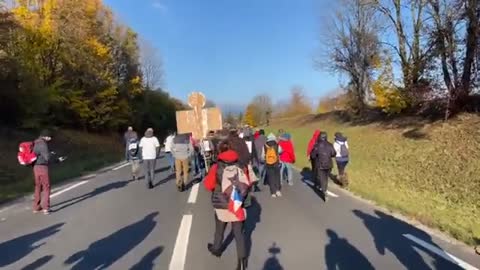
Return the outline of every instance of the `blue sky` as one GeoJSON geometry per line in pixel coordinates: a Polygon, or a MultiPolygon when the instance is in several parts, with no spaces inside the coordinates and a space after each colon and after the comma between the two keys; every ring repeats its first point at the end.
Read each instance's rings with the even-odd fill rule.
{"type": "Polygon", "coordinates": [[[199,90],[205,93],[207,97],[220,104],[239,105],[247,104],[254,95],[267,92],[276,100],[288,98],[290,88],[295,85],[303,86],[307,95],[315,99],[337,87],[339,83],[338,77],[314,69],[313,58],[319,50],[320,22],[323,14],[328,13],[327,0],[135,0],[105,0],[106,4],[112,8],[122,22],[130,26],[159,50],[164,62],[165,76],[165,87],[171,95],[184,100],[190,91],[199,90]]]}

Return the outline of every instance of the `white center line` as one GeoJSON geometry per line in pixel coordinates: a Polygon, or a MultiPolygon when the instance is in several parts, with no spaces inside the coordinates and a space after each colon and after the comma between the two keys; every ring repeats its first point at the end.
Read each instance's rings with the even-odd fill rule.
{"type": "Polygon", "coordinates": [[[126,164],[123,164],[112,169],[114,171],[118,170],[129,165],[129,163],[124,163],[126,164]]]}
{"type": "MultiPolygon", "coordinates": [[[[338,198],[340,196],[332,192],[327,190],[327,194],[332,197],[338,198]]],[[[315,187],[315,184],[309,180],[304,180],[304,183],[308,185],[313,187],[314,185],[315,187]]]]}
{"type": "Polygon", "coordinates": [[[73,189],[84,184],[89,183],[87,182],[89,181],[85,180],[70,186],[66,188],[51,195],[50,198],[53,198],[63,193],[73,189]]]}
{"type": "Polygon", "coordinates": [[[184,215],[182,219],[176,240],[169,268],[169,270],[184,270],[188,244],[189,238],[192,222],[192,217],[194,217],[190,214],[188,215],[184,215]]]}
{"type": "Polygon", "coordinates": [[[467,270],[479,270],[479,269],[469,264],[464,261],[445,251],[422,240],[421,240],[414,236],[409,234],[403,234],[403,236],[412,241],[425,248],[429,250],[435,254],[467,270]]]}
{"type": "Polygon", "coordinates": [[[199,189],[199,183],[195,184],[194,184],[189,195],[188,199],[188,203],[192,204],[196,203],[197,198],[199,189]]]}

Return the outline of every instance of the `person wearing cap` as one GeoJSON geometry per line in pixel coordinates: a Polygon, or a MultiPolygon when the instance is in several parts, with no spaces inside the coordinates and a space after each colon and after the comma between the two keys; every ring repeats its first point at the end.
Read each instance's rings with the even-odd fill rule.
{"type": "Polygon", "coordinates": [[[318,139],[317,143],[312,151],[311,156],[315,160],[317,173],[316,174],[316,188],[320,188],[323,194],[323,198],[326,203],[327,200],[328,179],[331,173],[333,167],[333,163],[332,159],[336,156],[336,152],[333,146],[327,139],[327,132],[321,132],[318,139]]]}
{"type": "Polygon", "coordinates": [[[139,144],[140,152],[142,155],[142,159],[144,164],[145,176],[147,181],[147,185],[148,189],[153,189],[153,182],[155,178],[155,174],[156,160],[160,152],[160,144],[158,139],[154,136],[154,132],[152,128],[148,128],[145,133],[145,136],[141,139],[139,144]]]}
{"type": "Polygon", "coordinates": [[[37,155],[37,159],[33,167],[35,183],[34,201],[33,208],[33,212],[37,213],[43,210],[44,214],[50,214],[50,188],[49,169],[49,165],[52,161],[56,161],[61,162],[65,160],[65,157],[62,157],[54,159],[52,157],[53,153],[49,152],[48,143],[52,138],[51,132],[47,130],[43,130],[40,134],[39,138],[35,140],[34,145],[33,152],[37,155]],[[43,192],[43,199],[42,196],[42,190],[43,192]]]}

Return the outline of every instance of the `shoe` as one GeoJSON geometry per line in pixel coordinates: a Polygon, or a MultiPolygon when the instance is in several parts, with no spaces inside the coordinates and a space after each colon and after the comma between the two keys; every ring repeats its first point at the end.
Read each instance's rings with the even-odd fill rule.
{"type": "Polygon", "coordinates": [[[40,212],[42,210],[33,210],[33,213],[36,214],[40,212]]]}
{"type": "Polygon", "coordinates": [[[213,244],[209,243],[208,242],[207,247],[208,251],[214,256],[220,258],[222,254],[221,253],[220,251],[217,251],[213,249],[213,244]]]}
{"type": "Polygon", "coordinates": [[[43,214],[45,215],[49,215],[50,214],[50,210],[43,210],[43,214]]]}
{"type": "Polygon", "coordinates": [[[180,186],[177,186],[177,190],[180,192],[183,192],[183,188],[180,184],[180,186]]]}
{"type": "Polygon", "coordinates": [[[248,266],[248,262],[246,258],[242,258],[244,259],[238,259],[237,266],[236,270],[246,270],[248,266]]]}
{"type": "Polygon", "coordinates": [[[291,181],[289,182],[288,183],[289,186],[293,186],[293,182],[291,181]]]}
{"type": "Polygon", "coordinates": [[[276,194],[277,197],[282,197],[282,193],[279,191],[277,191],[276,194]]]}
{"type": "Polygon", "coordinates": [[[275,194],[270,195],[273,197],[271,198],[276,198],[278,196],[275,194]]]}
{"type": "Polygon", "coordinates": [[[153,189],[153,187],[154,187],[152,183],[148,183],[148,189],[153,189]]]}
{"type": "Polygon", "coordinates": [[[132,178],[133,181],[136,181],[137,179],[136,175],[135,177],[134,175],[132,178]]]}

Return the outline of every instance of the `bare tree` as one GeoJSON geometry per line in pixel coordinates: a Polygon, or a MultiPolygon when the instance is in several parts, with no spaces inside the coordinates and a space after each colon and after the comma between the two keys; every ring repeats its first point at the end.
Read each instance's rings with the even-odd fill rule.
{"type": "Polygon", "coordinates": [[[427,20],[425,10],[428,1],[422,0],[373,0],[373,4],[378,11],[385,16],[390,23],[397,40],[397,45],[386,42],[382,43],[389,45],[397,53],[403,75],[403,84],[405,88],[413,99],[416,95],[415,91],[425,89],[420,87],[425,83],[424,79],[425,71],[429,62],[432,48],[428,43],[428,37],[424,35],[426,22],[427,20]],[[410,11],[409,15],[403,14],[410,11]],[[410,23],[406,22],[410,18],[410,23]]]}
{"type": "Polygon", "coordinates": [[[351,105],[356,109],[360,110],[364,109],[367,95],[370,91],[370,87],[372,74],[375,67],[375,59],[379,57],[380,53],[380,43],[378,37],[379,29],[378,20],[375,10],[371,5],[371,1],[365,0],[341,0],[336,11],[335,11],[330,19],[328,27],[328,35],[324,40],[326,47],[327,54],[325,58],[319,59],[316,63],[318,67],[322,69],[326,67],[335,72],[340,72],[347,75],[349,79],[349,85],[352,85],[347,89],[355,102],[351,105]]]}
{"type": "Polygon", "coordinates": [[[141,40],[140,47],[141,56],[140,58],[141,64],[141,68],[143,76],[144,86],[148,89],[155,89],[161,87],[163,83],[164,72],[163,71],[163,65],[162,60],[159,54],[157,49],[152,46],[149,42],[145,40],[141,40]]]}
{"type": "Polygon", "coordinates": [[[271,97],[267,94],[261,94],[254,97],[251,102],[255,107],[256,108],[254,117],[256,122],[256,123],[263,124],[269,122],[271,114],[273,109],[273,105],[271,97]]]}
{"type": "Polygon", "coordinates": [[[436,50],[436,54],[439,58],[441,63],[441,68],[445,85],[448,91],[447,109],[445,115],[445,119],[458,112],[465,106],[472,89],[472,83],[475,57],[478,52],[477,46],[479,39],[480,0],[428,0],[431,15],[435,24],[431,31],[432,43],[436,50]],[[464,24],[467,27],[459,27],[464,24]],[[463,40],[464,44],[459,43],[463,40]],[[464,33],[460,33],[463,29],[464,33]]]}

